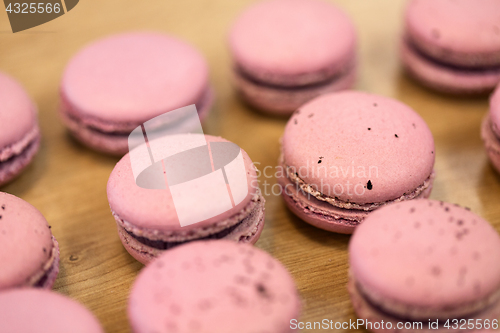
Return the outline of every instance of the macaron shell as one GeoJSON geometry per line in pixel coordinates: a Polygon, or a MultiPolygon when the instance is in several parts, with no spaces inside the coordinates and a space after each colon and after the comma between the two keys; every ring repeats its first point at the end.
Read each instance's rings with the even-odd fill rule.
{"type": "Polygon", "coordinates": [[[274,332],[289,332],[290,320],[299,316],[300,306],[295,284],[291,276],[279,262],[263,251],[249,245],[220,241],[193,242],[168,251],[143,269],[134,283],[129,300],[128,313],[133,331],[137,333],[149,332],[168,333],[175,332],[179,333],[195,331],[201,333],[215,332],[219,333],[274,332]]]}
{"type": "Polygon", "coordinates": [[[305,183],[315,187],[325,195],[338,198],[343,201],[360,204],[385,202],[396,199],[412,192],[426,181],[432,173],[434,162],[434,142],[431,132],[422,118],[409,107],[395,100],[380,96],[354,91],[347,91],[320,96],[299,108],[287,123],[282,140],[282,150],[285,164],[294,168],[298,175],[305,183]]]}
{"type": "Polygon", "coordinates": [[[0,272],[0,289],[4,289],[27,285],[31,277],[41,272],[45,264],[50,258],[53,245],[51,232],[48,223],[39,211],[31,205],[23,200],[7,193],[0,192],[0,261],[2,265],[0,272]]]}
{"type": "Polygon", "coordinates": [[[333,75],[343,68],[354,57],[356,45],[356,33],[352,22],[340,9],[329,3],[316,0],[272,0],[258,3],[245,11],[234,23],[229,38],[229,44],[235,63],[246,72],[254,77],[267,83],[285,85],[301,85],[321,81],[333,75]]]}
{"type": "Polygon", "coordinates": [[[355,67],[349,68],[348,66],[344,71],[331,80],[318,85],[307,86],[294,89],[265,85],[248,79],[237,73],[234,78],[235,84],[241,95],[248,103],[257,108],[279,116],[288,115],[307,102],[320,95],[333,92],[352,88],[355,83],[357,71],[355,67]]]}
{"type": "Polygon", "coordinates": [[[32,130],[37,126],[37,120],[36,107],[21,85],[16,81],[5,74],[0,73],[0,104],[0,151],[4,148],[14,144],[19,141],[32,130]]]}
{"type": "Polygon", "coordinates": [[[104,331],[94,315],[81,305],[67,297],[54,292],[38,289],[28,288],[11,290],[0,293],[0,333],[69,333],[104,333],[104,331]]]}
{"type": "Polygon", "coordinates": [[[500,68],[496,67],[489,70],[485,69],[476,71],[458,68],[454,66],[447,66],[430,60],[417,52],[404,41],[401,46],[401,56],[402,64],[409,74],[430,88],[447,93],[458,94],[458,93],[469,94],[473,94],[487,92],[491,91],[500,81],[500,68]]]}
{"type": "Polygon", "coordinates": [[[490,115],[487,115],[483,120],[481,127],[481,136],[485,146],[489,159],[496,170],[500,172],[500,141],[497,137],[493,131],[492,126],[490,119],[490,115]]]}
{"type": "Polygon", "coordinates": [[[500,2],[496,0],[483,0],[479,1],[463,0],[411,0],[408,5],[406,12],[406,30],[415,44],[427,54],[450,63],[461,65],[483,66],[500,65],[500,2]]]}
{"type": "MultiPolygon", "coordinates": [[[[242,150],[244,163],[247,173],[248,194],[240,203],[231,209],[221,214],[200,222],[182,227],[179,222],[170,192],[168,188],[164,190],[142,188],[136,185],[132,171],[130,161],[129,154],[125,155],[117,164],[113,170],[108,181],[107,190],[108,199],[111,209],[122,219],[136,227],[149,230],[168,231],[189,231],[212,226],[215,222],[224,220],[234,215],[242,210],[250,201],[256,192],[258,187],[255,169],[252,162],[246,153],[242,150]]],[[[223,138],[206,135],[205,138],[208,142],[229,142],[223,138]]],[[[169,144],[169,137],[165,137],[165,144],[169,144]]],[[[187,136],[200,134],[186,134],[187,136]]]]}
{"type": "Polygon", "coordinates": [[[180,40],[163,34],[147,32],[137,32],[112,36],[93,43],[78,53],[69,63],[64,73],[61,85],[61,93],[71,106],[70,112],[86,117],[84,121],[89,124],[106,122],[139,124],[165,112],[198,102],[208,86],[208,69],[204,58],[191,46],[180,40]]]}
{"type": "Polygon", "coordinates": [[[499,79],[499,83],[495,90],[491,96],[490,101],[490,119],[492,123],[492,129],[496,135],[496,136],[500,138],[500,81],[499,79]]]}
{"type": "Polygon", "coordinates": [[[360,226],[356,229],[349,245],[350,268],[353,276],[364,289],[384,300],[415,307],[438,309],[446,309],[467,304],[472,304],[490,296],[500,288],[500,237],[488,222],[465,209],[451,204],[428,200],[415,200],[386,206],[370,214],[360,226]]]}

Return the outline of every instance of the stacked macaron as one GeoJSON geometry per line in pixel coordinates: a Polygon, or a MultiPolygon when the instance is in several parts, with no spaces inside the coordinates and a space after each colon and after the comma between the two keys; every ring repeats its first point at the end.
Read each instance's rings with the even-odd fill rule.
{"type": "Polygon", "coordinates": [[[403,65],[411,75],[424,84],[434,89],[452,93],[478,93],[490,91],[500,82],[500,2],[496,0],[483,0],[479,1],[463,0],[411,0],[408,5],[405,18],[405,34],[401,52],[403,65]]]}
{"type": "Polygon", "coordinates": [[[232,27],[229,38],[229,44],[234,64],[234,74],[236,86],[242,97],[250,104],[269,113],[284,115],[289,115],[298,107],[309,100],[321,94],[353,87],[356,74],[356,31],[349,17],[334,5],[318,0],[272,0],[258,3],[241,14],[232,27]]]}
{"type": "Polygon", "coordinates": [[[21,85],[7,75],[0,73],[0,177],[0,187],[13,179],[23,171],[33,159],[39,148],[40,142],[40,132],[38,124],[36,107],[21,85]]]}
{"type": "Polygon", "coordinates": [[[350,233],[373,211],[389,203],[429,197],[434,177],[434,141],[431,132],[423,119],[409,107],[397,101],[385,97],[359,92],[349,91],[323,95],[313,100],[298,109],[288,122],[282,140],[282,154],[280,158],[281,176],[278,180],[282,188],[281,192],[290,210],[303,220],[322,229],[343,233],[350,233]]]}
{"type": "MultiPolygon", "coordinates": [[[[112,213],[116,221],[120,237],[127,251],[139,261],[146,264],[166,250],[187,242],[206,239],[228,239],[238,242],[255,243],[261,234],[264,224],[264,199],[260,192],[253,163],[246,153],[234,144],[230,143],[231,148],[236,147],[237,158],[226,159],[227,155],[217,160],[216,151],[226,151],[230,148],[220,146],[229,142],[223,138],[200,134],[183,134],[161,137],[148,143],[153,148],[152,155],[158,155],[158,150],[167,150],[173,152],[172,159],[166,160],[159,158],[155,164],[160,168],[159,179],[151,179],[147,182],[154,183],[147,188],[140,186],[140,179],[134,176],[134,164],[140,157],[140,146],[123,157],[116,165],[110,176],[107,187],[107,195],[112,213]],[[216,210],[224,200],[229,200],[228,205],[216,210]],[[162,163],[168,167],[163,172],[162,163]],[[197,179],[202,181],[190,186],[197,179]],[[228,162],[233,162],[230,167],[226,168],[228,162]],[[168,171],[169,167],[174,167],[173,172],[168,171]],[[178,171],[182,172],[180,176],[174,174],[178,171]],[[213,177],[219,177],[220,183],[213,177]],[[228,188],[231,190],[228,197],[228,188]],[[175,169],[177,164],[180,169],[175,169]],[[197,144],[201,140],[202,145],[197,144]]],[[[149,155],[146,150],[141,157],[149,162],[149,155]]]]}
{"type": "Polygon", "coordinates": [[[71,132],[79,141],[96,150],[117,155],[124,155],[128,150],[128,136],[138,126],[159,115],[195,103],[202,121],[207,115],[213,102],[213,95],[208,79],[208,68],[205,60],[199,52],[187,43],[167,35],[156,33],[127,33],[109,37],[93,43],[82,50],[69,62],[64,73],[60,88],[61,102],[60,112],[63,120],[71,132]]]}

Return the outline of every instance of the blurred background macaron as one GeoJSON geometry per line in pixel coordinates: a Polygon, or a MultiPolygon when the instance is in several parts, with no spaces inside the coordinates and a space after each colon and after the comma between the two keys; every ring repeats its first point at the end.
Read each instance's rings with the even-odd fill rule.
{"type": "Polygon", "coordinates": [[[105,333],[95,316],[87,309],[82,305],[71,299],[55,292],[30,288],[25,288],[0,292],[0,333],[93,333],[105,333]]]}
{"type": "Polygon", "coordinates": [[[291,275],[280,262],[267,253],[249,245],[219,240],[217,241],[199,241],[186,244],[165,253],[143,269],[132,286],[128,307],[129,320],[134,333],[156,332],[161,333],[213,332],[222,333],[289,332],[291,319],[297,319],[300,314],[301,304],[296,285],[291,275]]]}
{"type": "Polygon", "coordinates": [[[195,104],[201,120],[205,119],[213,103],[214,95],[209,82],[208,66],[204,58],[195,48],[183,41],[164,34],[148,32],[137,32],[116,35],[105,38],[90,44],[73,57],[65,69],[60,88],[61,102],[60,113],[64,122],[74,136],[84,144],[98,151],[116,155],[124,155],[128,150],[128,136],[137,127],[157,116],[182,107],[195,104]]]}
{"type": "Polygon", "coordinates": [[[492,164],[497,171],[500,172],[500,83],[497,88],[490,98],[490,108],[489,112],[485,117],[482,123],[481,131],[481,135],[489,158],[492,164]]]}
{"type": "Polygon", "coordinates": [[[20,174],[31,162],[38,151],[40,144],[40,132],[38,124],[37,109],[35,105],[22,86],[12,78],[0,72],[0,180],[0,186],[4,185],[20,174]]]}
{"type": "Polygon", "coordinates": [[[465,319],[467,324],[474,323],[466,328],[471,331],[482,328],[487,322],[490,328],[498,328],[498,317],[500,313],[500,237],[494,228],[485,220],[466,209],[452,204],[429,200],[415,200],[385,206],[370,215],[355,231],[349,244],[349,257],[350,267],[349,290],[354,309],[359,318],[379,323],[384,320],[386,330],[366,327],[375,332],[442,332],[459,331],[459,325],[454,325],[451,319],[465,319]],[[397,328],[397,322],[423,322],[423,327],[419,329],[411,325],[397,328]],[[439,326],[433,330],[427,325],[439,319],[439,326]],[[449,327],[443,326],[449,318],[449,327]],[[387,330],[389,322],[393,328],[387,330]]]}
{"type": "MultiPolygon", "coordinates": [[[[125,249],[136,259],[146,264],[166,250],[187,242],[204,239],[224,239],[254,244],[259,238],[264,226],[265,199],[261,194],[257,181],[256,169],[248,155],[236,145],[222,138],[199,134],[181,134],[183,135],[166,136],[150,141],[148,146],[152,148],[152,156],[156,156],[159,149],[174,151],[173,157],[164,160],[160,159],[154,165],[158,166],[160,178],[158,182],[148,187],[140,184],[145,169],[136,179],[134,169],[142,145],[123,157],[114,168],[108,180],[107,195],[111,210],[117,224],[118,232],[125,249]],[[220,156],[217,152],[225,151],[236,148],[236,157],[220,156]],[[197,146],[187,150],[186,145],[197,146]],[[199,145],[199,140],[207,145],[199,145]]],[[[148,164],[150,157],[147,151],[142,154],[148,164]]]]}
{"type": "Polygon", "coordinates": [[[400,102],[386,97],[354,91],[347,91],[323,95],[309,102],[297,110],[286,125],[281,144],[280,173],[278,179],[282,189],[281,193],[289,209],[300,218],[317,227],[330,231],[345,233],[352,233],[355,227],[359,225],[369,213],[389,203],[428,197],[431,191],[434,177],[434,165],[435,157],[433,136],[425,121],[411,108],[400,102]]]}
{"type": "Polygon", "coordinates": [[[11,288],[26,287],[52,288],[59,271],[59,249],[57,241],[53,236],[46,220],[37,209],[25,201],[7,193],[0,192],[0,261],[1,265],[0,274],[0,291],[11,288]]]}
{"type": "Polygon", "coordinates": [[[428,87],[441,91],[458,94],[467,93],[481,93],[491,91],[500,81],[500,1],[494,0],[483,0],[479,1],[469,0],[411,0],[407,6],[405,16],[405,32],[401,49],[401,55],[403,64],[409,74],[428,87]]]}
{"type": "Polygon", "coordinates": [[[349,17],[335,5],[319,0],[273,0],[256,3],[240,15],[232,26],[229,36],[229,46],[233,61],[235,85],[242,98],[255,107],[273,114],[289,115],[301,105],[320,94],[350,88],[354,85],[356,76],[357,36],[354,25],[349,17]]]}

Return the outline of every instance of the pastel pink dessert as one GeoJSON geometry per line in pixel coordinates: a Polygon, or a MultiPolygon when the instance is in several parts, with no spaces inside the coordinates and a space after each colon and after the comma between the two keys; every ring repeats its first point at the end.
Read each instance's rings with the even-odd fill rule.
{"type": "Polygon", "coordinates": [[[57,241],[52,235],[50,228],[46,220],[36,208],[23,200],[7,193],[0,192],[0,260],[2,268],[0,272],[0,291],[12,288],[27,287],[34,287],[51,289],[59,271],[59,249],[57,241]]]}
{"type": "Polygon", "coordinates": [[[202,120],[206,117],[213,103],[213,92],[210,88],[207,63],[201,54],[189,44],[170,36],[157,33],[136,32],[116,35],[97,41],[83,49],[69,62],[64,73],[61,85],[61,115],[64,122],[74,136],[85,145],[102,152],[123,156],[128,150],[128,136],[137,127],[149,120],[166,112],[190,105],[195,104],[202,120]]]}
{"type": "Polygon", "coordinates": [[[427,86],[437,90],[452,93],[481,93],[491,91],[500,81],[500,2],[496,0],[484,0],[480,1],[466,0],[411,0],[407,6],[405,18],[405,33],[401,53],[403,64],[409,74],[427,86]]]}
{"type": "MultiPolygon", "coordinates": [[[[129,253],[140,262],[146,264],[166,250],[187,242],[206,239],[224,239],[253,244],[258,240],[264,226],[264,208],[265,200],[258,187],[256,171],[251,160],[245,152],[241,150],[245,181],[244,187],[248,189],[247,193],[240,202],[224,212],[188,225],[182,225],[178,214],[179,202],[174,202],[173,195],[170,187],[163,189],[154,189],[142,188],[136,184],[131,162],[131,152],[124,156],[116,165],[110,176],[107,187],[107,195],[111,210],[117,224],[119,235],[124,246],[129,253]]],[[[177,136],[166,136],[150,142],[150,146],[156,145],[173,149],[177,149],[176,145],[189,141],[194,137],[203,137],[203,134],[184,134],[177,136]]],[[[192,191],[190,195],[184,194],[180,204],[192,208],[187,212],[188,218],[198,216],[202,205],[206,209],[206,204],[200,200],[195,200],[200,194],[198,189],[192,191]]],[[[222,201],[227,195],[227,189],[218,190],[216,187],[203,190],[209,193],[211,200],[222,201]]],[[[206,143],[229,142],[223,138],[204,135],[206,143]]],[[[188,161],[189,165],[198,164],[194,161],[188,161]]],[[[172,180],[167,179],[170,186],[172,180]]]]}
{"type": "Polygon", "coordinates": [[[141,271],[133,285],[129,299],[128,312],[130,323],[134,333],[156,332],[160,333],[215,332],[220,333],[291,332],[290,321],[299,317],[301,306],[296,286],[291,275],[281,263],[262,250],[249,245],[220,240],[218,241],[199,241],[181,246],[165,253],[141,271]]]}
{"type": "Polygon", "coordinates": [[[19,83],[7,75],[0,73],[0,177],[0,186],[4,185],[12,180],[22,172],[30,163],[38,151],[40,144],[40,132],[38,123],[36,106],[19,83]]]}
{"type": "Polygon", "coordinates": [[[0,292],[0,332],[3,333],[72,333],[105,333],[95,316],[81,304],[67,297],[52,291],[24,288],[0,292]]]}
{"type": "Polygon", "coordinates": [[[249,103],[258,108],[273,114],[289,115],[302,104],[321,94],[350,88],[354,85],[356,74],[356,52],[357,37],[353,23],[347,15],[333,4],[317,0],[272,0],[258,3],[247,10],[235,21],[229,36],[229,46],[233,57],[235,84],[242,97],[249,103]]]}
{"type": "Polygon", "coordinates": [[[489,158],[493,166],[500,172],[500,84],[492,95],[490,101],[490,111],[484,119],[482,123],[481,131],[481,135],[489,158]]]}
{"type": "Polygon", "coordinates": [[[319,228],[340,233],[351,233],[373,211],[389,203],[429,197],[434,177],[434,141],[430,130],[423,119],[412,109],[398,101],[381,96],[352,91],[346,91],[321,96],[300,107],[287,123],[282,140],[282,153],[279,162],[282,172],[278,174],[278,181],[282,189],[282,194],[289,209],[301,219],[319,228]]]}
{"type": "Polygon", "coordinates": [[[349,245],[350,277],[348,286],[353,306],[359,318],[380,323],[384,320],[385,328],[366,327],[374,332],[454,332],[484,328],[498,329],[498,317],[500,313],[500,237],[493,227],[486,221],[468,210],[452,204],[429,200],[415,200],[386,206],[369,215],[355,231],[349,245]],[[439,325],[434,329],[429,329],[429,321],[435,323],[437,319],[439,325]],[[397,322],[410,323],[407,327],[397,327],[397,322]],[[418,328],[411,325],[417,321],[424,325],[418,328]]]}

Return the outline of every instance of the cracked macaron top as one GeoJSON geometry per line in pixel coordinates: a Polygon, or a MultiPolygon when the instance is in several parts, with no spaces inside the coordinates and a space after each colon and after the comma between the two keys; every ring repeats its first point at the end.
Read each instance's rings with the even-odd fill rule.
{"type": "Polygon", "coordinates": [[[2,269],[0,269],[0,290],[15,287],[26,286],[31,285],[32,279],[43,274],[45,265],[51,257],[53,245],[52,236],[49,226],[46,220],[37,209],[25,201],[12,195],[6,193],[0,192],[0,261],[2,264],[2,269]]]}
{"type": "Polygon", "coordinates": [[[267,253],[250,245],[221,240],[215,241],[199,241],[180,246],[168,251],[144,268],[133,285],[128,306],[129,319],[134,332],[138,333],[155,331],[159,333],[208,332],[228,333],[265,332],[284,332],[289,330],[290,320],[298,317],[301,307],[297,289],[292,277],[283,265],[267,253]]]}
{"type": "Polygon", "coordinates": [[[412,43],[426,54],[458,66],[488,66],[500,64],[500,1],[494,0],[483,0],[479,1],[467,0],[414,0],[409,2],[406,12],[406,31],[412,43]]]}
{"type": "Polygon", "coordinates": [[[420,190],[433,171],[435,156],[433,136],[424,120],[411,108],[400,102],[386,97],[354,91],[347,91],[323,95],[309,102],[297,110],[287,123],[282,140],[282,154],[284,167],[287,167],[290,175],[324,195],[346,203],[364,204],[379,203],[394,200],[420,190]]]}
{"type": "Polygon", "coordinates": [[[329,3],[319,0],[272,0],[258,3],[243,12],[233,25],[229,38],[229,45],[235,62],[239,69],[257,79],[270,84],[298,86],[296,85],[315,83],[328,78],[342,70],[354,60],[356,44],[356,31],[349,17],[337,7],[329,3]]]}
{"type": "Polygon", "coordinates": [[[118,129],[132,131],[137,125],[165,112],[200,102],[208,90],[208,67],[204,58],[195,48],[181,40],[164,34],[149,32],[136,32],[111,36],[90,44],[73,57],[65,69],[61,85],[61,93],[64,104],[69,105],[65,111],[84,121],[87,125],[110,130],[118,129]]]}
{"type": "MultiPolygon", "coordinates": [[[[230,218],[243,211],[256,194],[258,187],[256,170],[251,160],[245,151],[241,150],[246,176],[247,195],[240,202],[225,212],[193,224],[181,226],[176,210],[170,187],[163,189],[151,189],[138,186],[135,181],[129,152],[116,165],[111,174],[107,186],[107,195],[111,210],[115,215],[126,223],[126,227],[130,229],[137,228],[142,231],[165,233],[178,232],[187,233],[202,229],[209,229],[218,223],[228,223],[217,227],[229,227],[241,221],[230,218]]],[[[175,145],[189,141],[191,136],[198,136],[202,134],[183,134],[179,136],[168,136],[157,140],[158,144],[176,150],[175,145]]],[[[201,204],[191,199],[198,193],[193,193],[192,197],[183,192],[181,204],[191,205],[193,214],[197,213],[196,206],[201,204]]],[[[227,189],[222,190],[214,186],[209,193],[204,193],[212,198],[219,197],[222,201],[227,195],[227,189]]],[[[222,138],[205,135],[206,143],[230,142],[222,138]]],[[[202,167],[195,159],[185,167],[190,169],[193,174],[200,173],[196,170],[198,166],[202,167]]]]}
{"type": "Polygon", "coordinates": [[[36,107],[33,102],[24,89],[19,83],[10,77],[0,72],[0,161],[2,161],[2,149],[11,146],[20,141],[33,130],[38,127],[37,114],[36,107]]]}
{"type": "Polygon", "coordinates": [[[433,314],[448,311],[457,316],[469,314],[498,300],[500,284],[500,237],[493,227],[485,220],[466,209],[452,204],[423,199],[388,205],[370,214],[355,231],[349,245],[349,257],[351,274],[361,291],[380,306],[390,309],[399,309],[406,306],[407,311],[421,313],[422,309],[427,309],[433,314]]]}

